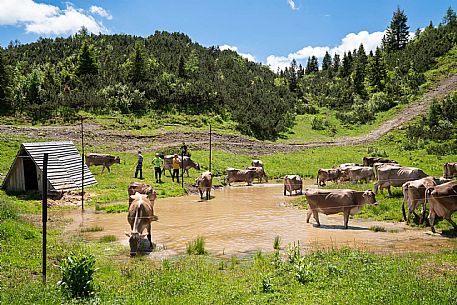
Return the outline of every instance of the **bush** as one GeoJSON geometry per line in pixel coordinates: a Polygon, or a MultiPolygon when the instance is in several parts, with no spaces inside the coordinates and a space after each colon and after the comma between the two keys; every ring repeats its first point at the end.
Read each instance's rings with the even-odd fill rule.
{"type": "Polygon", "coordinates": [[[60,269],[62,274],[62,280],[58,284],[64,292],[74,298],[88,297],[95,295],[95,285],[93,277],[96,270],[95,265],[95,258],[91,255],[78,255],[72,254],[63,260],[60,265],[60,269]]]}
{"type": "Polygon", "coordinates": [[[386,93],[382,92],[377,92],[372,95],[367,104],[367,107],[369,111],[373,113],[380,112],[388,110],[393,107],[396,103],[391,102],[386,93]]]}

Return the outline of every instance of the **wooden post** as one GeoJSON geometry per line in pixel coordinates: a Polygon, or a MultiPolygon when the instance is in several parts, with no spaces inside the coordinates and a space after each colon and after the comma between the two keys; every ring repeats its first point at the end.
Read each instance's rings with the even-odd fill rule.
{"type": "Polygon", "coordinates": [[[83,122],[83,118],[81,115],[81,136],[82,154],[82,169],[81,167],[82,173],[82,180],[81,189],[82,187],[81,196],[82,210],[84,210],[84,172],[85,166],[84,158],[85,160],[84,143],[84,133],[83,122]]]}
{"type": "Polygon", "coordinates": [[[46,252],[46,239],[47,231],[46,233],[47,223],[47,191],[48,193],[47,186],[47,175],[48,157],[48,153],[45,153],[43,157],[43,163],[42,186],[42,227],[43,225],[42,232],[42,268],[43,282],[46,283],[46,271],[47,267],[46,252]]]}

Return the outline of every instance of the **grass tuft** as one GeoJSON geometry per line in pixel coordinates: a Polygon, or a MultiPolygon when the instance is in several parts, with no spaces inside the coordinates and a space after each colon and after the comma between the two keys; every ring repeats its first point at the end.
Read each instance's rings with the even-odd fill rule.
{"type": "Polygon", "coordinates": [[[207,254],[207,251],[205,249],[205,242],[203,237],[199,236],[194,240],[190,242],[186,245],[186,250],[187,254],[192,255],[203,255],[207,254]]]}

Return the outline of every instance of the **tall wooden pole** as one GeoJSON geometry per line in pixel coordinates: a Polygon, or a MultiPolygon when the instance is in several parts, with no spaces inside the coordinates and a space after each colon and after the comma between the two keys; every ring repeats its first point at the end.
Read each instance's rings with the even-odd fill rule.
{"type": "Polygon", "coordinates": [[[42,186],[42,222],[43,226],[42,231],[42,266],[43,282],[46,283],[46,271],[47,267],[46,252],[47,220],[47,179],[48,153],[45,153],[43,157],[43,163],[42,186]]]}
{"type": "Polygon", "coordinates": [[[84,174],[85,166],[84,158],[85,160],[84,142],[84,135],[83,120],[83,116],[81,116],[81,136],[82,154],[82,169],[81,167],[82,173],[82,189],[81,196],[82,210],[84,210],[84,174]]]}

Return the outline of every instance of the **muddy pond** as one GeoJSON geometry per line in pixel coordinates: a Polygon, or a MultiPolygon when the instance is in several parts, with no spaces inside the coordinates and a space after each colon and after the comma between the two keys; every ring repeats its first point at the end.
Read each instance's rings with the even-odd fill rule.
{"type": "MultiPolygon", "coordinates": [[[[251,186],[234,186],[212,191],[210,201],[200,200],[199,195],[194,195],[156,200],[154,210],[159,220],[152,223],[152,238],[155,243],[163,245],[165,249],[151,254],[151,256],[173,255],[185,252],[186,244],[200,236],[204,237],[206,249],[214,256],[252,253],[258,250],[273,251],[273,242],[276,236],[280,236],[282,247],[286,248],[289,243],[300,241],[303,250],[337,248],[347,246],[382,253],[396,253],[422,251],[430,252],[445,248],[457,247],[456,239],[428,234],[429,229],[421,229],[411,228],[403,223],[384,222],[361,219],[349,219],[349,229],[343,230],[343,215],[320,215],[321,227],[315,227],[313,218],[306,224],[306,210],[291,206],[287,203],[293,198],[283,195],[283,186],[279,184],[259,184],[251,186]],[[386,232],[375,232],[368,229],[373,226],[385,227],[386,232]]],[[[126,213],[109,214],[96,212],[90,209],[83,212],[79,211],[64,212],[63,216],[72,219],[65,231],[78,233],[94,226],[102,227],[103,231],[82,233],[87,240],[98,240],[105,235],[114,235],[120,243],[124,244],[128,254],[128,238],[123,232],[130,232],[126,213]]]]}

